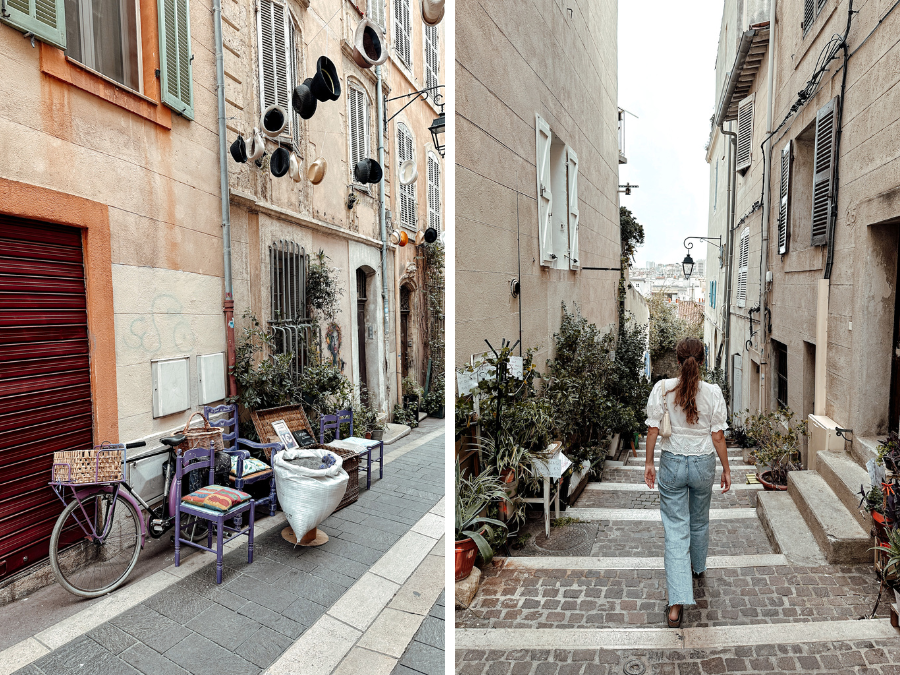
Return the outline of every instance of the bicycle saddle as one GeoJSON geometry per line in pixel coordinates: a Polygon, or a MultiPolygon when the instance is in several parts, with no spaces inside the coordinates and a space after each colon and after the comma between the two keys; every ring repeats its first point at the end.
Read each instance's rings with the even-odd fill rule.
{"type": "Polygon", "coordinates": [[[171,437],[163,437],[158,441],[162,444],[173,448],[185,441],[185,435],[176,435],[171,437]]]}

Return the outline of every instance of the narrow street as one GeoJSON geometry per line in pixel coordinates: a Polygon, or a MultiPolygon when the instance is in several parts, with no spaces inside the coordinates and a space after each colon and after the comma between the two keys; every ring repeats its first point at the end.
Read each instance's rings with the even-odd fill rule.
{"type": "MultiPolygon", "coordinates": [[[[605,463],[602,483],[589,483],[573,508],[562,514],[580,521],[551,532],[549,543],[541,534],[514,558],[496,558],[469,610],[456,611],[456,662],[459,675],[610,675],[614,673],[665,675],[777,672],[830,673],[896,673],[900,659],[897,630],[889,626],[888,605],[894,600],[889,590],[882,596],[876,620],[856,620],[873,609],[879,586],[872,565],[826,565],[823,559],[810,565],[809,552],[779,553],[769,539],[754,504],[762,486],[745,484],[745,474],[754,471],[742,462],[740,449],[729,449],[734,486],[725,497],[715,487],[712,505],[708,572],[693,583],[697,606],[686,609],[681,630],[665,627],[666,586],[663,565],[663,531],[658,508],[658,493],[643,486],[643,442],[635,457],[605,463]]],[[[802,520],[794,524],[797,538],[809,533],[802,520]]]]}
{"type": "Polygon", "coordinates": [[[0,645],[0,675],[60,675],[71,673],[169,675],[225,673],[232,675],[307,673],[430,675],[444,672],[444,445],[442,420],[427,419],[410,435],[385,449],[384,479],[374,476],[371,490],[362,490],[358,501],[330,516],[321,526],[331,539],[319,548],[293,547],[280,537],[286,522],[282,511],[257,523],[254,562],[246,564],[246,545],[239,541],[226,552],[223,585],[215,585],[215,556],[193,552],[174,568],[172,546],[159,548],[148,566],[159,568],[103,598],[85,603],[55,584],[2,609],[18,641],[0,645]]]}

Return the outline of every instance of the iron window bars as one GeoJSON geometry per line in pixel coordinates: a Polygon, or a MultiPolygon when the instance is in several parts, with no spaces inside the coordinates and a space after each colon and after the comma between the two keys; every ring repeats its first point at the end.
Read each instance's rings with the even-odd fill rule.
{"type": "Polygon", "coordinates": [[[293,353],[292,371],[295,376],[300,374],[309,364],[309,347],[312,340],[320,337],[313,334],[314,325],[307,312],[306,293],[306,282],[309,259],[301,245],[291,241],[279,240],[269,246],[270,287],[270,302],[271,312],[268,327],[274,337],[275,353],[280,354],[293,353]]]}

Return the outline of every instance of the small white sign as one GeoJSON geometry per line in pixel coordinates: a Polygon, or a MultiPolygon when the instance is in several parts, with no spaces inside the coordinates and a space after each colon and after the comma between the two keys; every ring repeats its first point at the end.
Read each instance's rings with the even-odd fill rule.
{"type": "Polygon", "coordinates": [[[559,479],[566,470],[570,467],[572,463],[561,451],[562,444],[558,442],[553,442],[548,450],[555,451],[546,462],[539,460],[534,460],[533,465],[536,472],[543,477],[555,479],[559,479]]]}
{"type": "Polygon", "coordinates": [[[484,362],[476,367],[475,372],[478,382],[485,381],[491,379],[494,375],[495,367],[486,362],[484,362]]]}
{"type": "Polygon", "coordinates": [[[460,396],[468,395],[478,388],[478,381],[476,373],[471,371],[457,372],[457,383],[458,391],[460,396]]]}
{"type": "Polygon", "coordinates": [[[272,426],[284,446],[285,450],[296,450],[300,448],[288,427],[286,423],[282,420],[278,420],[271,423],[272,426]]]}
{"type": "Polygon", "coordinates": [[[517,356],[509,356],[509,364],[508,373],[510,377],[522,380],[524,376],[524,362],[523,357],[517,356]]]}

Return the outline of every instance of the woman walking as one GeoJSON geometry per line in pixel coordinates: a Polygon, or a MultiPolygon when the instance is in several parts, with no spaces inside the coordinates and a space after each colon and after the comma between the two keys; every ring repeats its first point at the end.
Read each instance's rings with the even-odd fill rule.
{"type": "Polygon", "coordinates": [[[658,381],[648,399],[646,424],[648,428],[646,449],[645,482],[652,490],[657,479],[654,463],[654,451],[658,438],[661,451],[658,486],[665,539],[664,562],[668,593],[666,616],[668,627],[680,628],[684,605],[695,605],[691,574],[698,577],[705,572],[709,538],[709,512],[716,467],[715,454],[719,456],[722,466],[721,484],[723,495],[732,486],[724,433],[727,428],[727,410],[721,388],[700,380],[700,367],[704,358],[703,342],[695,338],[685,338],[676,345],[676,356],[681,368],[680,378],[658,381]]]}

